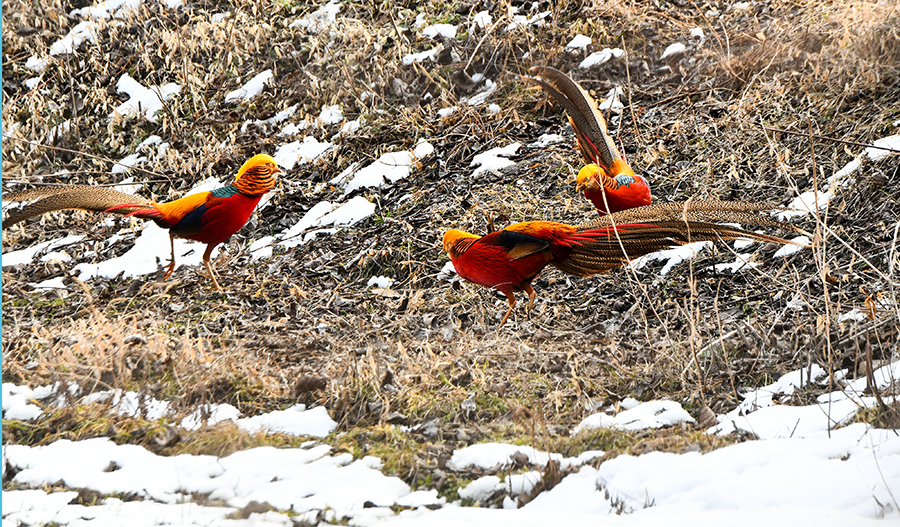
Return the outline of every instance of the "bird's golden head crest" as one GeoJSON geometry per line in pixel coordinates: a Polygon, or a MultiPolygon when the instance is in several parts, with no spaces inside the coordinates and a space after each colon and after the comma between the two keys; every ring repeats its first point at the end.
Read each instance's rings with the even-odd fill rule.
{"type": "Polygon", "coordinates": [[[602,170],[598,165],[591,163],[592,164],[585,165],[579,172],[576,178],[576,187],[577,191],[585,190],[587,189],[598,190],[601,186],[598,176],[602,170]]]}
{"type": "Polygon", "coordinates": [[[478,236],[456,229],[451,229],[446,232],[443,237],[443,251],[449,254],[456,246],[458,241],[466,239],[477,239],[478,236]]]}
{"type": "Polygon", "coordinates": [[[261,195],[273,189],[276,181],[276,175],[280,170],[275,159],[271,156],[266,154],[257,154],[246,161],[239,170],[235,178],[233,185],[242,193],[248,195],[261,195]]]}
{"type": "Polygon", "coordinates": [[[280,171],[274,158],[267,154],[257,154],[246,161],[240,168],[234,180],[239,180],[249,171],[253,171],[254,169],[265,168],[272,173],[280,171]]]}

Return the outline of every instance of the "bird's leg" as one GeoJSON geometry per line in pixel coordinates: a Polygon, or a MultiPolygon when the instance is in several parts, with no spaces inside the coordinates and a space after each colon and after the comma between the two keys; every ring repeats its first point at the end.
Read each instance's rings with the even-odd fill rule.
{"type": "Polygon", "coordinates": [[[527,312],[530,318],[533,307],[536,294],[534,289],[531,284],[526,284],[523,289],[527,293],[529,300],[527,308],[527,312]]]}
{"type": "Polygon", "coordinates": [[[512,291],[502,291],[506,296],[508,300],[509,304],[509,308],[498,327],[499,328],[503,326],[506,322],[512,311],[516,303],[516,299],[512,291]]]}
{"type": "Polygon", "coordinates": [[[163,280],[167,280],[173,272],[175,268],[174,240],[175,235],[170,232],[170,241],[171,255],[171,259],[169,263],[166,267],[166,272],[164,276],[163,280]]]}
{"type": "Polygon", "coordinates": [[[211,279],[216,290],[221,291],[223,290],[218,283],[214,272],[212,267],[210,263],[210,257],[212,250],[215,247],[211,244],[207,246],[205,253],[204,251],[203,259],[203,263],[209,273],[211,279]]]}

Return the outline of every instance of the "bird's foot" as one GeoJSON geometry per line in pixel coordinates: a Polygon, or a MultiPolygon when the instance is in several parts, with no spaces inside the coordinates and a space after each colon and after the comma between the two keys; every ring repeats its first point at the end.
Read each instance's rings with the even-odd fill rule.
{"type": "Polygon", "coordinates": [[[175,261],[173,260],[165,267],[166,271],[163,277],[163,280],[168,280],[169,278],[172,274],[175,268],[175,261]]]}

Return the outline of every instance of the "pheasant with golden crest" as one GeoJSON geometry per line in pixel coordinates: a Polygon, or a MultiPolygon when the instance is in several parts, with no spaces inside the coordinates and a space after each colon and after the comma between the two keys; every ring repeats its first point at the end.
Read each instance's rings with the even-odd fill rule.
{"type": "Polygon", "coordinates": [[[471,282],[501,291],[507,298],[509,307],[500,325],[506,322],[516,303],[514,292],[525,291],[529,298],[529,310],[533,305],[536,292],[531,283],[548,264],[568,274],[588,276],[621,267],[631,260],[658,251],[694,242],[737,239],[741,238],[785,244],[793,242],[777,237],[748,231],[733,225],[735,223],[792,230],[796,228],[759,213],[780,208],[774,205],[723,201],[691,201],[653,205],[630,209],[602,217],[580,226],[548,221],[532,221],[514,224],[481,237],[454,228],[443,235],[443,249],[449,256],[458,275],[471,282]]]}
{"type": "Polygon", "coordinates": [[[539,85],[565,109],[575,134],[577,144],[586,164],[579,172],[576,179],[576,190],[584,192],[585,198],[591,201],[600,214],[609,214],[636,207],[650,205],[652,200],[649,186],[645,178],[635,173],[619,152],[612,137],[608,133],[606,122],[592,97],[579,85],[563,73],[553,68],[536,65],[529,70],[537,77],[523,77],[539,85]]]}
{"type": "Polygon", "coordinates": [[[76,185],[38,188],[5,194],[2,200],[10,202],[30,202],[19,209],[12,211],[3,224],[5,228],[46,212],[68,209],[77,209],[150,219],[161,227],[170,230],[171,258],[164,278],[169,278],[175,267],[174,238],[178,237],[208,244],[203,255],[203,262],[216,289],[222,291],[210,262],[211,251],[246,224],[263,195],[274,188],[279,170],[275,159],[266,154],[257,154],[243,164],[232,183],[211,191],[195,193],[170,202],[159,203],[106,188],[76,185]]]}

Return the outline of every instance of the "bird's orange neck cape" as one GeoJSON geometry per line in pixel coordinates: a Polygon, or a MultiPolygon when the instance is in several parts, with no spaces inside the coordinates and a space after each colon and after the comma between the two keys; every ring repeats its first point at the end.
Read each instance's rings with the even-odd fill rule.
{"type": "Polygon", "coordinates": [[[633,171],[624,159],[616,159],[611,168],[607,170],[595,164],[588,164],[580,170],[576,180],[577,188],[584,191],[584,196],[594,204],[600,214],[614,213],[619,211],[651,204],[652,200],[649,186],[644,178],[633,171]]]}

